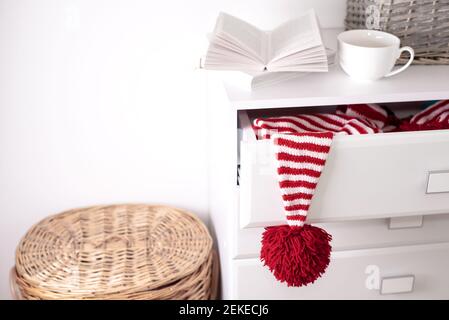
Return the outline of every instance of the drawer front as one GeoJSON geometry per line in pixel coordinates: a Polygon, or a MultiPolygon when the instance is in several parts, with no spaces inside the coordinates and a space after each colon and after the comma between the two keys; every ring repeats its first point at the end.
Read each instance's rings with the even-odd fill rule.
{"type": "Polygon", "coordinates": [[[238,299],[449,299],[449,243],[439,244],[388,248],[337,252],[333,254],[331,263],[323,277],[307,287],[297,288],[288,287],[276,281],[267,268],[262,266],[261,262],[257,259],[248,259],[234,260],[233,265],[234,269],[233,298],[238,299]]]}
{"type": "MultiPolygon", "coordinates": [[[[404,222],[391,221],[390,219],[382,219],[327,223],[316,224],[324,229],[333,236],[331,244],[334,252],[338,251],[409,245],[425,244],[443,242],[449,242],[449,214],[445,215],[436,215],[424,216],[420,225],[415,225],[411,227],[404,222]]],[[[260,251],[263,228],[247,228],[243,229],[237,228],[234,240],[234,258],[251,258],[259,256],[260,251]]]]}
{"type": "MultiPolygon", "coordinates": [[[[322,222],[356,220],[434,214],[449,213],[449,192],[444,192],[446,187],[444,177],[436,176],[434,172],[449,171],[449,130],[430,131],[335,137],[329,156],[316,190],[309,213],[309,221],[322,222]]],[[[248,139],[241,141],[240,166],[240,227],[247,228],[274,225],[285,222],[280,190],[277,181],[274,149],[270,140],[248,139]]],[[[244,136],[250,136],[253,129],[249,128],[244,136]]]]}

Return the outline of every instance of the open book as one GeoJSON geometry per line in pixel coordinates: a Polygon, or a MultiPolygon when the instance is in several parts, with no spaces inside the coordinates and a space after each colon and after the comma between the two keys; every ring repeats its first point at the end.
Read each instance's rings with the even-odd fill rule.
{"type": "Polygon", "coordinates": [[[270,31],[263,31],[242,20],[225,13],[220,13],[213,33],[210,37],[210,43],[204,64],[205,69],[219,70],[256,71],[289,71],[312,72],[323,72],[328,71],[328,63],[325,49],[323,45],[318,24],[314,10],[309,10],[307,13],[296,19],[289,21],[270,31]]]}

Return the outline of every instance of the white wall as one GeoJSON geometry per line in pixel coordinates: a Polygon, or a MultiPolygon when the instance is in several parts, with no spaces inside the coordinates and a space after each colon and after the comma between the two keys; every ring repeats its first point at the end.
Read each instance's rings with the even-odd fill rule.
{"type": "Polygon", "coordinates": [[[14,250],[20,238],[32,224],[48,215],[75,207],[107,203],[139,202],[171,204],[196,212],[207,222],[208,202],[204,89],[203,74],[193,69],[205,47],[205,33],[211,29],[218,10],[226,11],[268,28],[314,5],[324,27],[342,25],[345,0],[302,1],[298,0],[163,0],[0,0],[0,298],[9,298],[8,272],[14,263],[14,250]]]}

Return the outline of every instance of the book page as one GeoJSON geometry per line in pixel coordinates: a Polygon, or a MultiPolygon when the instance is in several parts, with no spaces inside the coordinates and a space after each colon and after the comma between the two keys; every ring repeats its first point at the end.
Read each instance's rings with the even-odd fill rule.
{"type": "Polygon", "coordinates": [[[271,32],[269,38],[269,61],[275,61],[291,54],[322,45],[321,37],[314,10],[309,10],[306,14],[299,18],[287,22],[278,27],[271,32]]]}
{"type": "Polygon", "coordinates": [[[335,55],[335,50],[333,50],[321,46],[313,48],[304,51],[299,54],[293,54],[288,56],[269,64],[269,70],[276,72],[282,71],[319,72],[324,72],[328,71],[329,66],[334,65],[335,55]]]}
{"type": "Polygon", "coordinates": [[[220,13],[214,33],[221,37],[226,38],[230,41],[232,41],[243,49],[247,50],[251,56],[256,57],[262,63],[266,64],[267,60],[266,53],[266,46],[268,39],[267,33],[262,31],[248,23],[235,17],[225,13],[220,13]]]}
{"type": "Polygon", "coordinates": [[[226,46],[222,46],[217,43],[211,43],[207,54],[204,63],[204,68],[212,70],[245,70],[260,71],[264,69],[264,66],[250,58],[246,55],[238,51],[233,50],[226,46]]]}
{"type": "Polygon", "coordinates": [[[263,70],[266,66],[248,56],[246,52],[239,47],[226,40],[221,40],[217,37],[210,43],[204,64],[205,68],[213,70],[255,70],[259,71],[263,70]]]}

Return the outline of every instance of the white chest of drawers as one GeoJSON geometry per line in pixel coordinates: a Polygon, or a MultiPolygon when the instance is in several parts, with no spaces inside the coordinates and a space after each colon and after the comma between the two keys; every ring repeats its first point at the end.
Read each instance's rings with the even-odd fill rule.
{"type": "MultiPolygon", "coordinates": [[[[222,280],[222,297],[226,299],[337,299],[384,299],[449,298],[449,182],[445,173],[449,168],[449,131],[417,132],[386,134],[359,137],[349,136],[336,140],[316,192],[309,218],[311,222],[322,224],[333,236],[333,252],[330,267],[324,276],[312,285],[301,288],[290,288],[278,282],[258,260],[262,227],[284,223],[281,202],[276,183],[272,151],[267,141],[256,141],[248,124],[248,111],[263,114],[279,109],[328,106],[351,103],[383,103],[449,99],[449,66],[414,66],[398,76],[371,83],[358,83],[351,81],[336,65],[328,74],[311,74],[275,87],[251,92],[222,82],[220,73],[208,75],[210,151],[210,202],[211,224],[220,252],[222,280]],[[237,166],[240,166],[239,186],[237,182],[237,166]]],[[[338,30],[327,30],[323,37],[333,39],[338,30]]]]}

